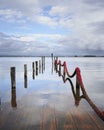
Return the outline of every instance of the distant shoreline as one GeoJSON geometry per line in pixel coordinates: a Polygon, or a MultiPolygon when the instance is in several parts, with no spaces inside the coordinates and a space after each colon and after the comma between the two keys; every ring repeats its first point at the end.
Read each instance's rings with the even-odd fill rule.
{"type": "MultiPolygon", "coordinates": [[[[61,56],[60,54],[59,56],[55,55],[55,57],[104,57],[104,56],[96,56],[96,55],[82,55],[82,56],[77,56],[76,54],[75,56],[61,56]]],[[[42,56],[14,56],[14,55],[9,55],[10,56],[2,55],[2,56],[0,56],[0,57],[42,57],[42,56]]],[[[45,57],[51,57],[51,56],[45,56],[45,57]]],[[[43,56],[44,56],[44,55],[43,56]]]]}

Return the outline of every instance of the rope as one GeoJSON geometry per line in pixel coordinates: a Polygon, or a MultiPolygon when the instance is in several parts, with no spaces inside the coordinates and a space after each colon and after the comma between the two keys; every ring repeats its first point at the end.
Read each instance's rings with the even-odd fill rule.
{"type": "Polygon", "coordinates": [[[67,67],[66,63],[64,60],[63,65],[59,59],[59,62],[57,58],[54,63],[55,67],[56,73],[60,73],[58,74],[62,73],[59,71],[61,71],[61,67],[63,67],[63,75],[62,76],[64,83],[69,79],[69,82],[72,84],[70,81],[70,78],[73,78],[76,74],[76,80],[77,86],[80,86],[83,94],[83,96],[87,101],[90,105],[100,118],[104,121],[104,111],[101,111],[93,102],[89,97],[86,91],[83,83],[82,78],[80,71],[80,68],[78,67],[76,67],[73,73],[74,74],[70,74],[67,67]],[[58,65],[59,67],[60,70],[58,70],[58,65]],[[67,75],[68,78],[66,78],[67,75]]]}

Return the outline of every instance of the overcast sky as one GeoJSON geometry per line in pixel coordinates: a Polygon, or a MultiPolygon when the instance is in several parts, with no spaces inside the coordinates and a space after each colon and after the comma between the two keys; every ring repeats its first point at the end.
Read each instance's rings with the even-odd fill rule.
{"type": "Polygon", "coordinates": [[[0,0],[0,55],[32,55],[36,56],[45,55],[49,55],[53,52],[56,55],[85,55],[89,54],[94,55],[104,55],[104,0],[0,0]]]}

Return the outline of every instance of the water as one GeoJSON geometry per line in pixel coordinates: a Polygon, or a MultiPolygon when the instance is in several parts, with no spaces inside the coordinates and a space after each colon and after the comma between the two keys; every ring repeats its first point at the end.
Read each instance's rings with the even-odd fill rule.
{"type": "MultiPolygon", "coordinates": [[[[38,75],[33,78],[33,75],[32,62],[38,61],[42,61],[42,57],[6,57],[4,58],[0,58],[0,111],[3,116],[4,123],[6,121],[6,117],[11,119],[11,120],[16,118],[18,123],[20,119],[20,125],[23,126],[31,126],[34,124],[38,124],[40,123],[43,116],[42,113],[44,111],[48,111],[48,113],[52,113],[47,110],[49,109],[53,111],[55,109],[56,112],[58,117],[70,109],[71,111],[74,107],[76,109],[75,103],[69,82],[65,83],[64,84],[62,78],[58,76],[52,67],[52,59],[49,57],[45,58],[45,66],[44,71],[40,70],[41,71],[38,75]],[[10,68],[14,66],[15,68],[16,66],[16,89],[12,90],[11,83],[10,68]],[[24,74],[24,64],[27,64],[27,80],[25,83],[24,74]],[[12,113],[11,115],[9,114],[12,113]]],[[[78,66],[80,68],[83,81],[86,90],[89,96],[96,105],[102,110],[104,110],[104,105],[103,101],[104,97],[104,58],[81,58],[75,57],[77,58],[71,57],[61,57],[59,58],[61,61],[65,61],[67,62],[67,66],[71,74],[72,73],[73,73],[75,68],[78,66]]],[[[81,100],[79,106],[80,109],[85,103],[89,110],[89,111],[93,111],[90,107],[86,102],[85,100],[81,100]]],[[[71,80],[75,83],[75,78],[71,80]]],[[[2,123],[3,128],[5,128],[2,121],[1,125],[2,123]]],[[[17,129],[19,128],[18,124],[17,126],[16,125],[17,129]]],[[[84,112],[83,108],[81,110],[84,112]]],[[[7,125],[7,126],[11,128],[9,125],[7,125]]],[[[9,124],[7,121],[6,124],[9,124]]],[[[16,127],[11,126],[14,128],[16,127]]]]}

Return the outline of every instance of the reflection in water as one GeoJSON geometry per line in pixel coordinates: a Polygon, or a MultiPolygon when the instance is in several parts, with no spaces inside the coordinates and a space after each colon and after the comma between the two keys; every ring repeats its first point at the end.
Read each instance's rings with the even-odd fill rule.
{"type": "Polygon", "coordinates": [[[0,112],[1,110],[1,97],[0,99],[0,112]]]}
{"type": "Polygon", "coordinates": [[[13,108],[17,107],[16,96],[16,88],[11,88],[11,105],[13,108]]]}
{"type": "Polygon", "coordinates": [[[70,82],[71,88],[73,95],[73,96],[75,100],[75,105],[78,106],[80,102],[81,99],[86,97],[83,96],[85,95],[80,95],[80,87],[79,87],[77,83],[76,85],[76,92],[73,84],[73,83],[70,78],[66,78],[66,82],[68,80],[70,82]]]}
{"type": "Polygon", "coordinates": [[[70,74],[67,67],[66,62],[65,61],[62,65],[60,59],[59,62],[57,58],[54,63],[56,72],[57,73],[60,75],[58,76],[62,75],[64,83],[68,80],[70,82],[72,89],[73,94],[75,99],[75,104],[78,105],[79,105],[79,100],[80,102],[81,98],[85,98],[90,105],[102,120],[104,121],[104,111],[101,111],[93,102],[89,97],[85,89],[82,79],[80,72],[80,69],[77,67],[72,75],[70,75],[70,74]],[[70,79],[71,78],[73,78],[76,74],[76,92],[74,91],[74,87],[70,79]],[[61,74],[61,70],[60,67],[63,67],[63,74],[61,74]],[[81,88],[83,94],[81,97],[80,94],[80,90],[81,88]],[[67,76],[68,78],[65,77],[67,76]]]}
{"type": "MultiPolygon", "coordinates": [[[[16,73],[15,69],[16,71],[15,67],[11,67],[10,70],[11,84],[11,106],[13,107],[17,107],[16,96],[16,73]]],[[[32,78],[35,79],[35,74],[37,77],[39,73],[40,75],[41,71],[43,73],[45,70],[45,57],[43,56],[41,60],[33,62],[32,63],[32,78]]],[[[24,64],[24,88],[27,88],[28,86],[28,82],[27,79],[28,81],[27,70],[27,64],[24,64]]],[[[1,98],[0,100],[0,110],[1,108],[1,98]]]]}

